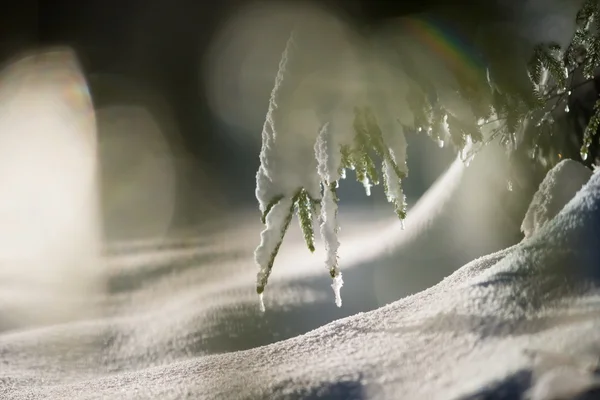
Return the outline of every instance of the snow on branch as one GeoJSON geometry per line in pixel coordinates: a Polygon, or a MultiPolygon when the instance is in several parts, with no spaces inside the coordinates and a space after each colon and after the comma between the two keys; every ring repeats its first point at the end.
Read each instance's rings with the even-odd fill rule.
{"type": "MultiPolygon", "coordinates": [[[[283,239],[295,212],[309,250],[315,251],[313,225],[317,221],[326,252],[325,263],[332,279],[337,305],[341,306],[340,290],[343,282],[338,262],[338,205],[337,188],[347,169],[352,169],[369,196],[373,185],[383,184],[385,194],[401,221],[406,217],[406,204],[401,184],[407,173],[405,131],[425,132],[441,146],[447,141],[454,145],[467,165],[479,149],[497,138],[506,147],[510,156],[528,159],[534,164],[549,169],[565,158],[581,159],[589,167],[600,150],[595,140],[600,126],[600,99],[585,118],[587,128],[581,132],[559,132],[555,117],[569,113],[573,90],[596,79],[600,61],[600,8],[598,0],[586,0],[577,17],[577,28],[568,46],[564,49],[556,43],[543,43],[533,47],[530,61],[521,73],[528,77],[525,87],[502,79],[494,65],[485,60],[468,66],[452,63],[448,65],[422,55],[427,54],[412,37],[364,38],[341,50],[344,34],[311,34],[310,30],[292,33],[283,52],[263,129],[256,193],[265,226],[254,257],[258,265],[257,292],[262,296],[283,239]],[[299,69],[307,65],[307,58],[315,63],[309,71],[299,69]],[[564,140],[552,139],[559,135],[572,136],[564,140]],[[575,143],[577,148],[574,155],[569,143],[575,143]],[[315,56],[315,48],[325,51],[315,56]]],[[[534,230],[548,218],[533,210],[522,229],[527,233],[534,230]]],[[[408,24],[413,28],[434,23],[425,20],[402,22],[397,25],[408,24]]]]}
{"type": "MultiPolygon", "coordinates": [[[[318,104],[307,104],[306,98],[312,98],[313,92],[308,95],[301,85],[302,77],[295,76],[289,62],[297,50],[298,32],[293,32],[288,41],[281,60],[262,134],[263,142],[260,157],[261,164],[257,173],[256,195],[265,227],[261,235],[261,241],[255,252],[255,260],[260,269],[257,278],[257,292],[262,296],[279,249],[294,213],[297,215],[308,249],[314,251],[313,222],[319,222],[320,232],[326,251],[325,263],[333,280],[336,305],[341,306],[340,290],[343,284],[342,276],[338,263],[338,198],[336,192],[340,179],[344,178],[346,169],[354,169],[358,181],[363,184],[368,196],[372,185],[380,184],[379,176],[382,172],[385,191],[388,199],[401,219],[405,219],[406,207],[405,198],[401,188],[401,179],[407,176],[406,157],[406,143],[401,124],[387,114],[367,105],[365,100],[361,106],[348,107],[347,102],[336,90],[341,90],[335,86],[321,90],[332,98],[341,99],[339,103],[329,110],[319,109],[318,104]]],[[[366,84],[359,82],[357,101],[368,98],[366,84]]]]}

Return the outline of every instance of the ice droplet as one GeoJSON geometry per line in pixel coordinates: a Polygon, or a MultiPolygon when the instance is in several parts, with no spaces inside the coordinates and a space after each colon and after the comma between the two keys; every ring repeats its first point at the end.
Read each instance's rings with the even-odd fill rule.
{"type": "Polygon", "coordinates": [[[438,146],[441,148],[445,147],[444,146],[444,141],[442,139],[438,139],[438,146]]]}
{"type": "Polygon", "coordinates": [[[512,181],[508,180],[507,183],[507,189],[512,192],[513,190],[513,186],[512,181]]]}
{"type": "Polygon", "coordinates": [[[566,113],[569,113],[570,111],[569,107],[570,106],[566,105],[565,110],[566,113]]]}
{"type": "Polygon", "coordinates": [[[260,293],[259,296],[259,307],[260,311],[264,313],[266,310],[263,297],[263,293],[260,293]]]}
{"type": "Polygon", "coordinates": [[[365,190],[366,196],[371,196],[371,186],[372,186],[368,178],[365,178],[363,182],[363,183],[365,190]]]}
{"type": "Polygon", "coordinates": [[[588,155],[587,150],[582,150],[580,154],[583,161],[587,160],[588,155]]]}
{"type": "Polygon", "coordinates": [[[341,272],[338,275],[333,278],[333,282],[331,286],[334,292],[335,298],[335,303],[337,307],[341,307],[342,305],[341,293],[340,292],[343,285],[343,281],[341,272]]]}

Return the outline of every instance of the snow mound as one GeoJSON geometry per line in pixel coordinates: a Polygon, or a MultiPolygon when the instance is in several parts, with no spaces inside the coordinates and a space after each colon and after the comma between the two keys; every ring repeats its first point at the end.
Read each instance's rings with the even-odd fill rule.
{"type": "MultiPolygon", "coordinates": [[[[126,354],[126,345],[117,352],[101,351],[124,339],[98,334],[103,331],[89,322],[32,332],[0,335],[0,350],[3,366],[0,373],[0,397],[13,399],[188,398],[219,399],[397,399],[402,392],[402,399],[553,399],[563,393],[573,399],[593,398],[598,395],[600,338],[600,174],[596,173],[577,195],[552,219],[519,244],[470,262],[435,286],[374,311],[345,318],[291,339],[244,351],[188,357],[144,368],[120,365],[125,357],[130,360],[143,354],[126,354]],[[84,339],[96,347],[95,353],[75,345],[84,339]],[[70,356],[77,368],[68,371],[62,361],[70,356]]],[[[158,336],[149,327],[155,317],[151,315],[145,319],[138,316],[135,326],[144,331],[131,346],[145,339],[150,347],[158,336]]],[[[177,341],[162,344],[177,347],[177,341]]],[[[134,318],[122,313],[121,319],[134,318]]]]}
{"type": "Polygon", "coordinates": [[[593,172],[583,165],[575,161],[566,159],[562,161],[551,170],[540,185],[538,190],[534,196],[527,212],[521,226],[521,230],[527,238],[536,232],[545,224],[557,215],[560,210],[567,204],[589,179],[593,172]]]}

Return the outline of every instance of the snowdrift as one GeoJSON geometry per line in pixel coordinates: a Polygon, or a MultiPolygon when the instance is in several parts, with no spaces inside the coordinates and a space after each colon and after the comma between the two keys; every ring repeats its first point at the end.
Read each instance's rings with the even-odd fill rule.
{"type": "MultiPolygon", "coordinates": [[[[104,300],[109,317],[102,320],[84,321],[23,331],[8,331],[0,336],[0,393],[3,398],[26,399],[35,398],[157,398],[298,399],[311,398],[356,399],[425,399],[590,399],[600,395],[598,361],[600,354],[600,297],[597,287],[600,281],[600,174],[596,174],[556,216],[546,215],[547,221],[521,243],[470,262],[433,287],[373,311],[344,318],[297,337],[249,350],[210,355],[197,347],[195,354],[190,343],[205,349],[210,342],[212,318],[193,308],[193,292],[179,292],[176,301],[166,302],[161,297],[160,285],[141,293],[114,290],[112,296],[104,300]],[[184,331],[205,337],[178,337],[171,333],[184,331]]],[[[279,303],[311,302],[309,291],[283,294],[279,303]]],[[[581,177],[575,173],[541,186],[549,199],[557,186],[581,177]]],[[[213,301],[239,303],[240,293],[214,295],[213,301]]],[[[210,273],[196,277],[205,291],[211,289],[210,273]]],[[[211,297],[204,295],[204,312],[210,309],[211,297]]],[[[264,318],[256,312],[254,324],[265,324],[264,318]]],[[[224,257],[220,269],[229,267],[224,257]]]]}

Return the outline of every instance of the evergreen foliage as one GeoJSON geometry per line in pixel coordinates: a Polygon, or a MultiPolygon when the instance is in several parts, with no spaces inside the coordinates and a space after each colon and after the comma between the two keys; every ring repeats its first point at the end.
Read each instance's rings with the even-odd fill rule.
{"type": "MultiPolygon", "coordinates": [[[[568,46],[564,49],[556,43],[541,43],[534,47],[527,69],[529,88],[509,88],[498,85],[492,72],[488,69],[486,79],[467,79],[463,76],[456,76],[459,86],[459,96],[469,104],[475,118],[472,122],[453,114],[427,86],[424,90],[409,90],[407,102],[414,117],[414,125],[404,129],[418,132],[425,132],[434,140],[442,143],[447,137],[459,151],[472,151],[465,158],[470,159],[481,147],[498,138],[511,157],[526,154],[531,163],[549,170],[563,158],[579,158],[589,166],[595,161],[598,145],[596,137],[600,124],[600,98],[596,102],[582,136],[563,140],[555,140],[556,136],[568,134],[556,131],[555,116],[558,111],[568,111],[575,76],[582,75],[585,79],[576,86],[594,80],[600,63],[600,8],[598,0],[586,0],[577,16],[577,28],[568,46]],[[484,140],[481,127],[494,122],[498,127],[484,140]],[[578,142],[578,154],[571,154],[567,143],[578,142]]],[[[406,176],[405,154],[395,154],[385,139],[374,112],[369,106],[361,106],[354,109],[354,139],[351,144],[340,145],[341,160],[337,173],[343,178],[345,169],[349,168],[355,171],[357,180],[363,184],[368,196],[371,186],[383,182],[384,191],[401,221],[406,217],[406,204],[399,185],[406,176]]],[[[281,235],[268,261],[267,268],[259,273],[257,291],[262,294],[277,253],[295,209],[308,249],[314,251],[313,221],[328,218],[318,211],[324,206],[325,191],[331,191],[337,209],[337,180],[328,180],[320,171],[321,179],[322,199],[311,198],[306,188],[299,188],[292,200],[292,206],[282,223],[281,235]]],[[[273,206],[283,199],[284,195],[277,195],[265,206],[262,218],[264,224],[273,206]]],[[[328,258],[331,278],[339,276],[336,257],[328,258]]]]}

